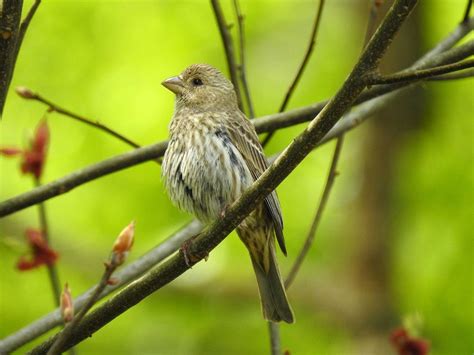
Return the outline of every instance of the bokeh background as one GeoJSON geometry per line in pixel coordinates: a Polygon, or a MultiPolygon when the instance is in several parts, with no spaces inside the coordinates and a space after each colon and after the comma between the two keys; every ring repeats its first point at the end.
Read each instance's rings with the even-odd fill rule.
{"type": "MultiPolygon", "coordinates": [[[[391,329],[407,321],[431,342],[433,354],[468,354],[474,351],[473,268],[473,80],[428,83],[408,93],[347,136],[338,177],[314,245],[289,294],[298,322],[281,327],[282,346],[293,354],[382,354],[391,350],[388,339],[391,329]]],[[[23,44],[0,129],[0,145],[22,145],[45,112],[45,106],[17,98],[12,88],[22,84],[70,110],[98,120],[144,145],[166,139],[168,123],[173,111],[173,95],[159,84],[165,78],[177,74],[191,63],[205,62],[226,70],[224,55],[211,7],[207,1],[100,1],[50,0],[42,3],[23,44]]],[[[269,351],[267,328],[261,317],[255,280],[245,248],[233,233],[203,262],[175,282],[135,306],[78,347],[81,354],[261,354],[269,351]]],[[[134,218],[137,224],[136,241],[130,260],[138,258],[192,218],[173,207],[164,192],[157,164],[146,163],[87,184],[46,203],[53,244],[60,253],[60,278],[70,284],[76,296],[97,282],[112,243],[119,231],[134,218]]],[[[306,48],[318,1],[248,1],[240,2],[246,18],[248,80],[258,116],[276,112],[306,48]]],[[[343,81],[361,51],[370,1],[328,0],[314,54],[290,105],[290,109],[331,97],[343,81]]],[[[5,336],[51,310],[53,303],[45,268],[21,273],[14,268],[18,257],[27,252],[24,229],[38,226],[37,208],[30,208],[0,220],[0,338],[5,336]]],[[[313,152],[278,188],[282,205],[289,258],[279,257],[283,274],[287,273],[307,233],[325,180],[334,142],[313,152]]],[[[85,166],[129,150],[124,144],[94,129],[52,113],[48,117],[52,137],[44,179],[50,181],[85,166]]],[[[390,50],[382,68],[387,72],[405,67],[446,35],[461,20],[466,0],[435,0],[421,2],[390,50]]],[[[18,160],[1,158],[0,163],[0,197],[4,199],[33,188],[31,178],[19,174],[18,160]]],[[[268,155],[282,150],[305,126],[301,125],[278,133],[267,150],[268,155]]],[[[230,1],[222,1],[228,23],[236,22],[230,1]]],[[[25,352],[31,344],[17,351],[25,352]]]]}

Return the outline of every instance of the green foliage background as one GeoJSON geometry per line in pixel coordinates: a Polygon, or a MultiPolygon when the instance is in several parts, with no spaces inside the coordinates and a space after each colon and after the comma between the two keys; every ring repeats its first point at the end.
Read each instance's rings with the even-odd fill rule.
{"type": "MultiPolygon", "coordinates": [[[[159,84],[164,78],[177,74],[191,63],[206,62],[226,70],[223,48],[208,1],[77,1],[60,0],[43,2],[30,28],[21,51],[0,131],[0,145],[22,145],[46,109],[39,104],[22,100],[14,94],[13,87],[24,84],[60,105],[110,126],[143,145],[166,139],[168,123],[173,111],[173,96],[159,84]]],[[[389,323],[396,327],[406,316],[416,314],[424,320],[420,333],[431,341],[434,354],[466,354],[474,351],[473,280],[473,168],[472,79],[449,83],[428,83],[424,87],[429,100],[423,127],[409,133],[395,162],[390,221],[393,237],[390,241],[390,296],[397,318],[389,323]]],[[[261,318],[256,287],[246,251],[233,233],[209,258],[182,277],[118,318],[79,347],[80,353],[233,354],[260,354],[268,351],[266,325],[261,318]]],[[[62,256],[59,264],[61,280],[68,281],[77,296],[97,281],[116,234],[133,218],[137,221],[136,241],[130,260],[137,258],[192,218],[173,207],[164,192],[157,164],[147,163],[95,181],[47,202],[53,244],[62,256]]],[[[354,199],[359,198],[361,180],[364,176],[361,145],[368,133],[366,124],[347,136],[338,178],[313,249],[290,293],[298,323],[281,327],[283,347],[293,354],[357,354],[362,334],[333,313],[334,307],[320,306],[319,300],[328,297],[327,285],[338,290],[353,243],[352,235],[354,199]]],[[[317,5],[315,1],[258,1],[242,1],[247,37],[248,76],[258,116],[276,112],[304,52],[317,5]]],[[[328,1],[315,53],[289,107],[300,107],[332,96],[358,57],[367,20],[368,6],[364,1],[328,1]]],[[[26,252],[23,229],[37,226],[37,209],[31,208],[0,220],[0,338],[9,334],[52,309],[52,300],[45,269],[19,273],[14,267],[18,256],[26,252]]],[[[332,142],[312,154],[278,189],[282,204],[289,259],[280,258],[283,272],[287,272],[305,236],[318,201],[333,148],[332,142]]],[[[52,113],[48,117],[52,137],[44,180],[48,182],[82,167],[129,150],[127,146],[94,129],[52,113]]],[[[421,13],[423,50],[427,50],[459,23],[466,1],[457,0],[422,1],[417,10],[421,13]]],[[[31,178],[20,176],[16,159],[0,159],[0,196],[2,200],[32,188],[31,178]]],[[[303,129],[303,125],[279,132],[267,151],[268,155],[280,151],[303,129]]],[[[234,21],[230,2],[223,1],[228,21],[234,21]]],[[[351,294],[339,289],[338,296],[350,298],[351,294]]]]}

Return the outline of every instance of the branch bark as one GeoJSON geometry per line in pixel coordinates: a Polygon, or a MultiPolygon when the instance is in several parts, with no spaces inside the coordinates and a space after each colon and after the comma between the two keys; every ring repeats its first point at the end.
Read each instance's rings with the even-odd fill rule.
{"type": "Polygon", "coordinates": [[[376,85],[389,84],[410,81],[417,80],[421,80],[438,76],[438,75],[456,72],[465,69],[474,67],[474,59],[466,60],[466,61],[443,65],[436,67],[428,69],[411,71],[405,71],[398,73],[390,75],[386,75],[374,74],[370,76],[368,81],[370,85],[376,85]]]}
{"type": "Polygon", "coordinates": [[[13,74],[16,60],[16,56],[18,51],[17,46],[20,36],[20,25],[23,2],[22,0],[4,0],[2,10],[0,13],[0,118],[1,118],[3,111],[8,91],[13,74]]]}
{"type": "MultiPolygon", "coordinates": [[[[238,200],[230,206],[225,216],[213,223],[198,236],[189,243],[188,250],[198,260],[204,258],[252,211],[254,206],[259,203],[284,180],[311,151],[351,105],[366,86],[365,75],[375,69],[398,30],[416,5],[417,0],[396,0],[390,10],[341,88],[320,113],[317,117],[312,120],[302,134],[295,139],[282,154],[238,200]]],[[[68,348],[86,338],[123,312],[166,284],[170,282],[190,268],[181,252],[177,253],[162,264],[153,269],[142,278],[126,288],[121,292],[98,308],[83,320],[76,330],[65,348],[68,348]]],[[[43,354],[51,345],[55,337],[53,337],[32,350],[31,354],[43,354]]]]}
{"type": "MultiPolygon", "coordinates": [[[[308,46],[301,63],[294,78],[291,83],[280,106],[279,111],[280,113],[285,111],[290,100],[302,76],[311,56],[313,52],[319,27],[321,22],[322,15],[325,3],[325,0],[320,0],[317,10],[308,46]]],[[[264,147],[269,143],[275,132],[275,130],[271,130],[263,140],[262,145],[264,147]]]]}

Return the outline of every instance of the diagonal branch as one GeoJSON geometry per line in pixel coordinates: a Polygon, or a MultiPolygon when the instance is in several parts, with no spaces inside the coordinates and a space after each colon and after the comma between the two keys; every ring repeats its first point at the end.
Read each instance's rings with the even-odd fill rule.
{"type": "Polygon", "coordinates": [[[299,253],[285,281],[285,288],[289,288],[293,282],[296,275],[300,268],[302,263],[311,247],[312,246],[321,217],[326,205],[338,171],[336,170],[339,158],[343,143],[343,136],[341,135],[337,140],[328,175],[321,199],[304,244],[299,253]]]}
{"type": "Polygon", "coordinates": [[[32,100],[37,101],[46,105],[49,111],[55,112],[91,126],[97,128],[102,131],[113,136],[118,139],[132,147],[137,148],[141,146],[114,130],[104,125],[98,121],[94,121],[63,108],[55,104],[49,100],[25,87],[17,87],[16,91],[19,96],[27,100],[32,100]]]}
{"type": "MultiPolygon", "coordinates": [[[[302,76],[311,56],[315,46],[316,40],[317,35],[321,20],[325,2],[325,0],[320,0],[315,19],[311,33],[310,40],[302,61],[298,70],[286,93],[281,105],[279,109],[279,113],[285,111],[290,99],[294,92],[302,76]]],[[[262,142],[262,146],[265,147],[269,142],[273,136],[275,131],[271,130],[262,142]]]]}
{"type": "Polygon", "coordinates": [[[369,76],[368,83],[369,81],[369,85],[374,85],[389,84],[410,81],[427,79],[435,77],[439,75],[444,74],[456,72],[465,69],[474,67],[474,59],[464,61],[450,64],[443,65],[428,69],[411,71],[403,71],[403,72],[385,76],[375,73],[369,76]]]}
{"type": "Polygon", "coordinates": [[[245,16],[241,13],[240,5],[238,0],[233,0],[235,14],[236,14],[238,26],[239,40],[240,66],[238,67],[244,95],[247,103],[249,118],[254,118],[255,114],[253,105],[250,93],[250,89],[247,80],[246,71],[245,48],[245,35],[244,24],[245,16]]]}
{"type": "Polygon", "coordinates": [[[473,0],[468,0],[467,3],[464,15],[462,21],[462,23],[467,23],[469,20],[470,11],[471,11],[473,3],[473,0]]]}
{"type": "MultiPolygon", "coordinates": [[[[396,0],[392,7],[341,88],[320,113],[309,124],[305,131],[295,139],[277,159],[237,201],[231,205],[224,216],[213,223],[198,236],[190,242],[188,247],[189,253],[197,258],[196,262],[204,257],[224,239],[252,211],[254,206],[259,203],[272,191],[293,171],[340,118],[344,112],[348,110],[366,85],[365,74],[373,71],[378,65],[383,55],[399,29],[417,3],[417,0],[396,0]]],[[[190,268],[183,253],[176,253],[162,264],[156,267],[143,277],[132,284],[86,317],[75,331],[71,340],[65,348],[69,347],[83,340],[125,311],[158,289],[175,279],[190,268]]],[[[31,354],[42,354],[50,347],[55,337],[53,337],[32,350],[31,354]]]]}

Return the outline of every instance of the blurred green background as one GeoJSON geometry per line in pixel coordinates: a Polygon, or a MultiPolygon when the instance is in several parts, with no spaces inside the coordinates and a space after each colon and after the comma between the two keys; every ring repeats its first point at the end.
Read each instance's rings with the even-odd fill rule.
{"type": "MultiPolygon", "coordinates": [[[[474,352],[473,267],[473,81],[465,80],[454,82],[430,82],[411,92],[347,136],[336,183],[314,245],[289,294],[298,322],[281,327],[282,346],[293,354],[380,354],[389,352],[389,332],[407,319],[417,319],[419,334],[430,340],[434,354],[468,354],[474,352]]],[[[23,84],[65,108],[101,121],[143,145],[167,139],[167,126],[173,110],[174,96],[159,84],[165,78],[179,73],[190,63],[205,62],[226,70],[225,58],[210,4],[206,1],[86,1],[43,1],[22,46],[0,130],[0,145],[22,145],[46,110],[43,105],[19,99],[12,88],[23,84]]],[[[204,262],[115,320],[78,347],[79,354],[267,354],[269,346],[266,325],[262,320],[255,281],[246,250],[233,233],[204,262]]],[[[157,164],[147,163],[94,181],[47,202],[53,246],[61,253],[59,266],[61,281],[68,281],[76,296],[97,282],[114,238],[132,218],[137,221],[136,242],[129,260],[134,260],[192,219],[172,206],[163,189],[157,164]]],[[[248,80],[258,116],[276,112],[304,53],[317,7],[317,1],[247,1],[240,2],[246,18],[248,80]]],[[[370,1],[328,0],[314,54],[289,108],[303,106],[332,96],[344,80],[361,51],[370,1]]],[[[37,208],[30,208],[0,220],[0,338],[7,335],[53,309],[52,297],[45,268],[21,273],[14,268],[17,260],[26,250],[24,229],[38,226],[37,208]]],[[[279,257],[283,274],[287,273],[305,237],[322,191],[334,143],[329,143],[309,156],[278,188],[282,205],[289,258],[279,257]]],[[[88,165],[129,150],[124,144],[94,129],[53,113],[47,116],[52,135],[44,181],[50,181],[88,165]]],[[[389,52],[382,69],[387,72],[407,66],[455,27],[464,12],[465,0],[421,1],[389,52]]],[[[1,159],[0,164],[0,196],[1,200],[31,189],[31,177],[20,176],[17,159],[1,159]]],[[[278,133],[268,148],[267,155],[280,151],[305,127],[301,125],[278,133]]],[[[230,1],[222,1],[228,22],[236,22],[230,1]]],[[[19,349],[19,354],[30,348],[31,344],[19,349]]]]}

